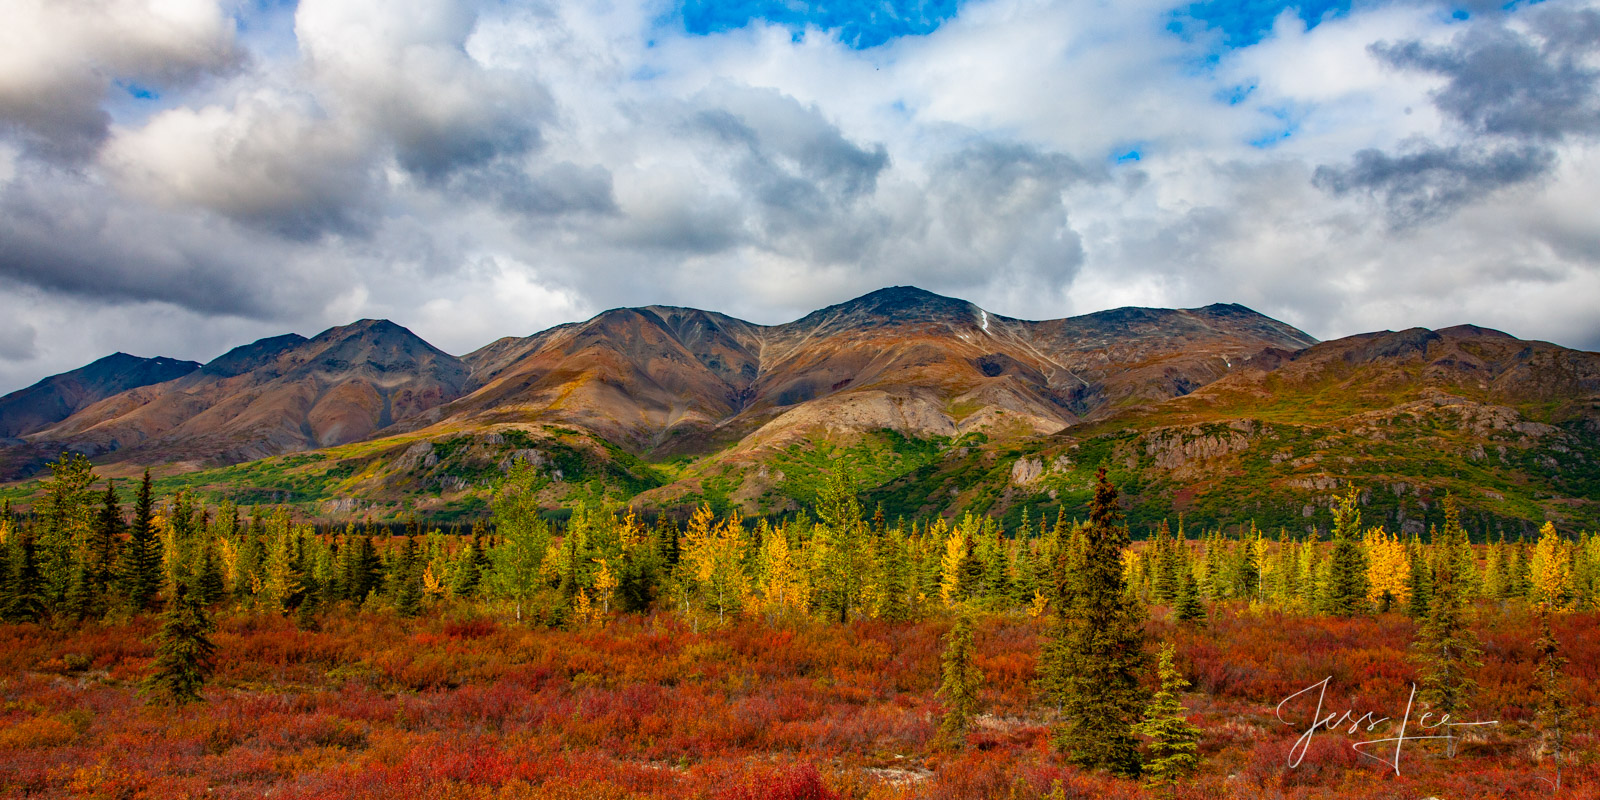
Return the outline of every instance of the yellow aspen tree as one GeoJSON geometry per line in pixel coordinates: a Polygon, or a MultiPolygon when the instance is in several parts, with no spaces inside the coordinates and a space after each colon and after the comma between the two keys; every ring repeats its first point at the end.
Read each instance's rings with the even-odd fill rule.
{"type": "MultiPolygon", "coordinates": [[[[599,566],[594,578],[594,591],[600,606],[599,613],[603,615],[609,615],[612,599],[620,583],[616,574],[610,567],[606,559],[594,559],[599,566]]],[[[631,511],[629,517],[632,517],[631,511]]]]}
{"type": "Polygon", "coordinates": [[[444,584],[436,574],[434,569],[434,565],[430,563],[425,568],[422,577],[423,590],[426,595],[436,598],[443,596],[445,589],[444,584]]]}
{"type": "Polygon", "coordinates": [[[1368,598],[1382,610],[1387,610],[1405,605],[1410,599],[1411,564],[1405,545],[1398,538],[1379,526],[1367,530],[1363,538],[1363,544],[1367,552],[1368,570],[1368,598]]]}
{"type": "Polygon", "coordinates": [[[1553,608],[1564,608],[1571,594],[1572,580],[1570,552],[1566,541],[1558,535],[1553,524],[1547,521],[1541,528],[1540,537],[1534,548],[1530,563],[1531,599],[1538,604],[1546,604],[1553,608]]]}
{"type": "Polygon", "coordinates": [[[967,543],[965,531],[958,527],[950,531],[941,563],[940,596],[944,604],[949,606],[959,599],[958,593],[967,555],[967,543]]]}
{"type": "Polygon", "coordinates": [[[217,538],[217,550],[221,563],[224,578],[230,587],[235,585],[238,576],[239,558],[238,548],[230,538],[217,538]]]}
{"type": "Polygon", "coordinates": [[[634,509],[629,507],[626,514],[617,526],[619,540],[624,550],[630,550],[643,541],[647,532],[637,518],[634,509]]]}
{"type": "Polygon", "coordinates": [[[1253,563],[1257,565],[1258,574],[1255,590],[1257,600],[1265,595],[1265,589],[1269,584],[1269,580],[1277,579],[1271,557],[1271,544],[1260,530],[1255,528],[1254,521],[1251,528],[1256,532],[1250,544],[1253,557],[1253,563]]]}
{"type": "Polygon", "coordinates": [[[807,573],[796,564],[785,533],[782,529],[768,531],[762,543],[761,560],[761,592],[770,607],[782,612],[802,612],[809,606],[810,594],[807,573]]]}
{"type": "Polygon", "coordinates": [[[682,557],[691,565],[695,580],[705,603],[717,613],[719,623],[725,622],[727,615],[741,609],[749,594],[749,580],[744,568],[744,531],[737,511],[713,526],[710,521],[713,517],[709,505],[703,505],[691,519],[682,557]]]}
{"type": "Polygon", "coordinates": [[[596,611],[591,602],[586,589],[580,589],[574,597],[573,606],[573,614],[581,624],[587,624],[595,621],[596,611]]]}

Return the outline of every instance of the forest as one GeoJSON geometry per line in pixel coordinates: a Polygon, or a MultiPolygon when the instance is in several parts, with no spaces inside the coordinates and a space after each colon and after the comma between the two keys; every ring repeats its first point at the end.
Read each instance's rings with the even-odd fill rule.
{"type": "Polygon", "coordinates": [[[1134,542],[1103,470],[1087,520],[1027,518],[1009,528],[982,514],[909,520],[863,508],[844,476],[832,475],[812,508],[779,518],[743,519],[735,512],[646,518],[598,497],[551,515],[535,497],[540,475],[520,464],[496,488],[488,517],[464,529],[314,523],[268,506],[205,505],[187,491],[156,498],[149,477],[133,488],[100,478],[82,456],[62,456],[29,512],[0,514],[0,794],[10,797],[253,797],[636,798],[1599,797],[1595,726],[1600,690],[1600,534],[1543,527],[1537,539],[1489,540],[1464,529],[1448,495],[1442,527],[1405,537],[1362,522],[1359,486],[1335,497],[1328,531],[1201,530],[1163,522],[1134,542]]]}

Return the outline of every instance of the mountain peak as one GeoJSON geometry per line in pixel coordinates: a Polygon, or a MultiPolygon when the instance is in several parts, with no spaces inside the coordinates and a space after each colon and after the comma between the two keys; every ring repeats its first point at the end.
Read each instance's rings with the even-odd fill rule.
{"type": "Polygon", "coordinates": [[[800,322],[844,319],[863,324],[904,323],[926,322],[936,319],[965,318],[975,316],[978,308],[970,302],[937,294],[914,286],[891,286],[822,309],[803,318],[800,322]]]}
{"type": "Polygon", "coordinates": [[[378,340],[384,340],[396,337],[419,339],[414,332],[390,320],[365,318],[340,326],[334,326],[312,337],[312,341],[322,341],[355,338],[366,338],[378,340]]]}
{"type": "Polygon", "coordinates": [[[74,370],[46,378],[28,387],[0,397],[0,436],[15,436],[45,428],[102,399],[127,390],[164,382],[182,377],[201,367],[198,363],[164,357],[144,358],[118,351],[74,370]]]}
{"type": "Polygon", "coordinates": [[[286,351],[307,341],[305,337],[295,333],[281,335],[259,339],[249,344],[238,346],[205,364],[202,369],[206,374],[227,377],[231,377],[251,371],[270,362],[286,351]]]}

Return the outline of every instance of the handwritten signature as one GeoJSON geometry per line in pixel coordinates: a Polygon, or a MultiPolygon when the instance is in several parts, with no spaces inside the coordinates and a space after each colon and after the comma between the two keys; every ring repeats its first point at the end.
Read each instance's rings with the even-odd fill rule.
{"type": "Polygon", "coordinates": [[[1455,722],[1447,713],[1430,722],[1435,712],[1425,712],[1415,722],[1424,735],[1409,734],[1417,688],[1413,683],[1404,714],[1398,721],[1388,717],[1376,717],[1376,712],[1368,711],[1358,716],[1356,710],[1349,709],[1339,713],[1330,712],[1324,715],[1323,709],[1326,692],[1331,680],[1330,676],[1289,696],[1279,703],[1275,713],[1279,721],[1287,725],[1297,725],[1283,717],[1284,707],[1297,699],[1315,692],[1317,700],[1310,724],[1303,732],[1290,752],[1288,763],[1290,768],[1299,767],[1317,731],[1345,728],[1347,735],[1371,733],[1386,723],[1391,724],[1388,732],[1396,735],[1354,742],[1350,746],[1359,754],[1392,767],[1396,775],[1400,775],[1401,753],[1406,742],[1428,740],[1447,740],[1452,752],[1459,738],[1458,729],[1480,726],[1498,725],[1498,721],[1455,722]],[[1363,748],[1375,748],[1393,743],[1392,754],[1380,756],[1363,748]]]}

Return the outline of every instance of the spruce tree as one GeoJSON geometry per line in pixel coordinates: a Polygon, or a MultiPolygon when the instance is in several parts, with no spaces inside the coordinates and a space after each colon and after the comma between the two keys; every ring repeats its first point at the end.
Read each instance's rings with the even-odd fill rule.
{"type": "Polygon", "coordinates": [[[1127,775],[1137,774],[1139,767],[1137,740],[1133,730],[1146,700],[1138,679],[1147,662],[1143,649],[1143,608],[1125,590],[1122,554],[1130,539],[1116,504],[1117,494],[1102,466],[1098,473],[1079,577],[1071,608],[1067,611],[1062,628],[1064,648],[1072,657],[1064,661],[1071,671],[1059,677],[1066,720],[1054,731],[1053,742],[1080,766],[1127,775]]]}
{"type": "Polygon", "coordinates": [[[1410,563],[1410,578],[1408,582],[1409,595],[1407,607],[1407,614],[1415,619],[1421,619],[1426,617],[1431,604],[1433,577],[1419,541],[1414,534],[1412,540],[1408,547],[1410,563]]]}
{"type": "Polygon", "coordinates": [[[196,599],[201,605],[209,607],[225,599],[227,591],[225,577],[214,551],[214,547],[209,541],[200,545],[199,561],[194,578],[194,592],[196,599]]]}
{"type": "Polygon", "coordinates": [[[85,572],[92,596],[93,613],[103,612],[108,598],[113,590],[117,578],[118,548],[122,532],[125,527],[119,498],[113,482],[108,480],[102,499],[102,507],[96,519],[89,544],[85,572]]]}
{"type": "Polygon", "coordinates": [[[411,536],[405,536],[402,541],[398,557],[394,563],[391,584],[394,588],[395,608],[403,616],[414,616],[420,613],[422,596],[419,570],[417,562],[415,545],[411,536]]]}
{"type": "Polygon", "coordinates": [[[1188,721],[1185,707],[1181,704],[1181,694],[1189,685],[1174,664],[1174,647],[1168,644],[1160,652],[1158,670],[1160,688],[1145,709],[1143,719],[1136,727],[1136,732],[1149,739],[1142,771],[1146,786],[1154,788],[1174,784],[1195,771],[1198,765],[1199,728],[1188,721]]]}
{"type": "Polygon", "coordinates": [[[912,578],[911,567],[907,545],[903,532],[898,527],[888,532],[881,538],[877,561],[878,588],[875,614],[878,618],[893,621],[905,621],[912,617],[910,599],[912,578]]]}
{"type": "Polygon", "coordinates": [[[14,529],[10,537],[10,552],[7,562],[7,571],[0,589],[0,619],[10,622],[34,622],[43,618],[45,611],[43,578],[39,566],[34,540],[33,527],[29,525],[14,529]]]}
{"type": "Polygon", "coordinates": [[[1433,582],[1428,615],[1419,628],[1417,637],[1412,646],[1412,658],[1420,668],[1419,697],[1434,713],[1455,715],[1466,709],[1476,685],[1468,673],[1480,665],[1478,658],[1481,654],[1476,637],[1467,624],[1462,588],[1457,583],[1457,561],[1451,536],[1446,534],[1433,569],[1433,582]]]}
{"type": "Polygon", "coordinates": [[[168,610],[162,614],[162,624],[157,636],[154,669],[144,685],[155,703],[175,705],[201,700],[200,690],[213,671],[215,648],[209,637],[212,624],[198,598],[182,581],[173,586],[171,603],[168,610]]]}
{"type": "Polygon", "coordinates": [[[1346,496],[1335,499],[1333,511],[1335,520],[1332,552],[1329,559],[1327,588],[1324,600],[1324,611],[1337,616],[1350,616],[1368,611],[1368,563],[1360,541],[1360,514],[1356,490],[1352,487],[1346,496]]]}
{"type": "Polygon", "coordinates": [[[473,526],[471,536],[456,557],[456,566],[451,587],[451,594],[456,597],[468,597],[474,593],[481,578],[479,554],[481,545],[479,536],[481,529],[481,522],[475,522],[473,526]]]}
{"type": "Polygon", "coordinates": [[[162,546],[155,528],[151,477],[146,469],[136,497],[134,516],[129,529],[129,539],[123,549],[121,577],[123,598],[134,610],[142,610],[150,607],[160,589],[162,580],[162,546]]]}
{"type": "Polygon", "coordinates": [[[1068,677],[1074,673],[1077,653],[1072,650],[1071,627],[1082,587],[1083,567],[1087,544],[1083,529],[1075,526],[1069,530],[1063,515],[1059,513],[1052,539],[1055,556],[1051,571],[1050,600],[1053,611],[1038,662],[1036,685],[1043,699],[1060,713],[1065,710],[1068,677]]]}
{"type": "Polygon", "coordinates": [[[1541,694],[1537,708],[1537,720],[1542,739],[1541,749],[1549,754],[1555,767],[1554,788],[1559,792],[1562,781],[1562,764],[1568,721],[1572,715],[1563,671],[1568,660],[1561,654],[1560,644],[1551,631],[1548,609],[1541,609],[1541,637],[1534,646],[1539,659],[1534,678],[1541,694]]]}
{"type": "Polygon", "coordinates": [[[1185,571],[1179,580],[1179,588],[1174,607],[1174,616],[1180,622],[1200,626],[1205,626],[1207,619],[1207,612],[1205,606],[1200,597],[1196,580],[1191,572],[1185,571]]]}
{"type": "Polygon", "coordinates": [[[937,693],[944,701],[944,712],[941,716],[938,735],[941,746],[951,749],[960,749],[964,744],[966,734],[978,709],[978,692],[983,677],[973,658],[972,619],[966,611],[962,609],[946,639],[946,648],[942,658],[942,681],[937,693]]]}

